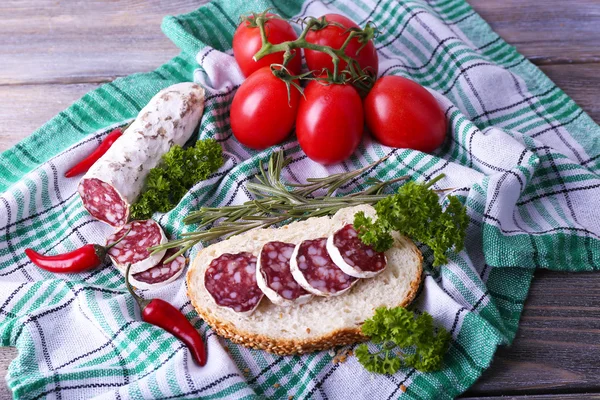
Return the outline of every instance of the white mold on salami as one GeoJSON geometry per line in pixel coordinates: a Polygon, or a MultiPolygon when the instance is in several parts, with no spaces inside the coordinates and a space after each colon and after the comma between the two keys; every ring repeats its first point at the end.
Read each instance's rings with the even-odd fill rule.
{"type": "Polygon", "coordinates": [[[160,161],[161,157],[175,144],[183,146],[191,136],[200,121],[204,107],[204,91],[199,85],[189,82],[172,85],[158,92],[140,112],[135,120],[123,134],[97,162],[89,169],[80,182],[78,191],[82,198],[84,206],[92,216],[112,226],[118,227],[124,225],[129,217],[130,207],[136,200],[143,188],[146,176],[160,161]]]}
{"type": "Polygon", "coordinates": [[[343,272],[333,261],[327,252],[326,245],[327,238],[321,238],[312,240],[306,240],[297,245],[295,248],[290,261],[290,269],[294,278],[305,290],[319,296],[337,296],[342,294],[349,290],[358,280],[354,277],[350,276],[343,272]]]}
{"type": "Polygon", "coordinates": [[[106,246],[110,245],[118,240],[126,234],[126,237],[108,251],[109,256],[116,267],[123,271],[131,262],[131,273],[134,274],[147,270],[159,264],[167,251],[163,250],[153,255],[151,255],[147,248],[168,242],[164,232],[158,223],[151,219],[149,220],[133,221],[125,225],[107,238],[106,246]]]}
{"type": "Polygon", "coordinates": [[[295,244],[273,241],[265,243],[260,252],[257,258],[256,278],[258,286],[267,297],[275,304],[283,306],[290,306],[294,304],[303,304],[311,300],[313,296],[298,284],[292,275],[290,269],[290,260],[294,250],[295,244]]]}
{"type": "Polygon", "coordinates": [[[264,294],[258,286],[256,279],[256,257],[248,252],[235,254],[225,253],[212,260],[205,272],[204,281],[205,288],[217,306],[229,308],[241,315],[246,316],[251,315],[258,306],[264,295],[264,294]]]}
{"type": "Polygon", "coordinates": [[[167,263],[163,262],[172,256],[177,252],[177,249],[168,249],[163,258],[157,265],[145,271],[133,274],[130,271],[130,281],[133,286],[139,289],[151,289],[163,286],[176,280],[181,275],[185,268],[187,263],[186,257],[182,255],[167,263]]]}
{"type": "Polygon", "coordinates": [[[371,278],[382,272],[387,267],[387,261],[384,253],[376,252],[372,247],[367,245],[362,242],[352,224],[347,224],[332,235],[328,237],[326,247],[329,254],[334,263],[344,272],[349,275],[358,278],[371,278]]]}

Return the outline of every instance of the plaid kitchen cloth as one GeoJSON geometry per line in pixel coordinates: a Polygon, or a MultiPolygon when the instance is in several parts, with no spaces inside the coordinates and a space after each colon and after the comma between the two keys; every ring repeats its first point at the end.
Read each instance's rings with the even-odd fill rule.
{"type": "Polygon", "coordinates": [[[177,398],[236,399],[332,399],[453,398],[468,388],[489,365],[498,345],[512,342],[535,268],[586,272],[600,268],[600,222],[596,208],[600,192],[600,128],[536,67],[501,39],[464,0],[417,0],[267,1],[217,0],[185,15],[165,17],[163,32],[179,46],[182,53],[154,71],[120,78],[89,93],[0,157],[0,332],[3,346],[17,346],[18,356],[10,365],[6,380],[16,399],[173,399],[177,398]],[[466,204],[470,221],[465,250],[438,269],[431,268],[432,252],[422,247],[427,275],[414,307],[427,311],[454,336],[443,370],[429,374],[405,368],[393,375],[372,375],[353,358],[335,365],[329,352],[283,357],[238,346],[218,337],[197,315],[186,296],[184,277],[165,287],[143,292],[144,297],[158,297],[173,303],[189,317],[207,340],[209,360],[205,367],[197,368],[183,344],[167,333],[140,320],[139,310],[126,292],[122,275],[109,265],[87,273],[63,275],[48,273],[32,265],[22,252],[29,246],[50,254],[65,252],[87,243],[102,243],[112,229],[88,216],[76,191],[77,179],[63,179],[63,171],[92,150],[113,127],[132,119],[158,90],[181,81],[197,81],[207,89],[206,106],[197,137],[218,139],[227,154],[225,166],[206,181],[196,184],[172,212],[154,216],[172,238],[191,229],[180,222],[186,214],[202,205],[219,206],[244,202],[251,197],[244,187],[273,149],[253,152],[239,145],[231,135],[228,107],[242,79],[232,57],[231,42],[240,14],[272,8],[286,18],[342,13],[362,25],[373,20],[382,33],[376,39],[381,75],[403,75],[429,88],[442,106],[451,128],[445,144],[433,154],[385,147],[366,138],[349,161],[326,168],[307,159],[292,136],[282,147],[293,160],[283,173],[290,182],[359,168],[392,152],[392,157],[368,174],[383,180],[407,174],[421,182],[442,173],[447,175],[435,188],[448,188],[466,204]]]}

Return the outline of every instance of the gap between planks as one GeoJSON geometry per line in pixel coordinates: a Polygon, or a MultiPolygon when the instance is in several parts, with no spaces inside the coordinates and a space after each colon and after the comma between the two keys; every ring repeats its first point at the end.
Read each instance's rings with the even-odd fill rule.
{"type": "Polygon", "coordinates": [[[129,76],[126,74],[121,75],[101,76],[62,77],[47,80],[19,81],[14,81],[0,82],[0,87],[18,87],[25,86],[48,85],[63,85],[86,84],[102,84],[111,82],[119,78],[129,76]]]}
{"type": "MultiPolygon", "coordinates": [[[[119,78],[128,76],[130,74],[114,74],[116,75],[104,76],[67,76],[44,80],[38,80],[24,81],[20,80],[0,82],[0,87],[32,86],[39,85],[61,85],[84,84],[101,84],[111,82],[119,78]]],[[[597,59],[575,60],[563,59],[565,60],[550,60],[542,58],[540,59],[529,59],[533,64],[542,68],[546,67],[576,65],[600,64],[600,55],[597,59]]]]}

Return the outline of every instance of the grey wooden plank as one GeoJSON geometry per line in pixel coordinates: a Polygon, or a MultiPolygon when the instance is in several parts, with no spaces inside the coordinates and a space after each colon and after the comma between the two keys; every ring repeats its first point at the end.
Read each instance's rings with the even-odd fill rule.
{"type": "Polygon", "coordinates": [[[18,85],[0,86],[0,153],[24,138],[44,123],[84,94],[98,86],[98,84],[87,84],[74,84],[64,85],[60,84],[50,85],[18,85]]]}
{"type": "MultiPolygon", "coordinates": [[[[125,0],[117,2],[75,0],[67,2],[57,2],[53,0],[8,0],[0,2],[2,21],[0,25],[0,84],[64,82],[94,82],[110,80],[115,77],[152,69],[174,56],[178,50],[160,30],[161,19],[166,15],[191,11],[204,2],[195,0],[150,1],[125,0]]],[[[510,43],[516,45],[517,49],[537,63],[599,62],[600,58],[596,41],[600,34],[600,8],[595,0],[580,0],[574,1],[549,0],[542,3],[531,0],[507,0],[501,1],[469,0],[476,10],[510,43]]]]}
{"type": "Polygon", "coordinates": [[[600,37],[600,8],[597,0],[577,0],[573,1],[555,0],[536,1],[532,0],[467,0],[480,15],[490,24],[493,29],[509,43],[516,46],[517,50],[537,64],[600,62],[600,53],[597,42],[600,37]]]}
{"type": "Polygon", "coordinates": [[[4,378],[6,375],[8,366],[12,360],[16,357],[17,353],[16,349],[11,347],[0,347],[0,377],[2,377],[2,382],[0,385],[0,399],[8,399],[12,397],[10,391],[5,383],[4,378]]]}
{"type": "Polygon", "coordinates": [[[546,271],[537,271],[529,296],[526,302],[517,336],[512,346],[499,350],[490,367],[481,378],[468,392],[469,396],[569,393],[576,392],[600,392],[600,382],[597,377],[600,373],[600,273],[562,273],[546,271]]]}
{"type": "Polygon", "coordinates": [[[158,0],[144,1],[134,0],[112,1],[96,0],[92,1],[80,0],[63,1],[47,0],[5,0],[0,3],[0,84],[64,82],[93,82],[110,80],[117,76],[152,70],[177,54],[179,49],[161,32],[160,25],[164,16],[192,11],[206,1],[186,0],[162,1],[158,0]]]}

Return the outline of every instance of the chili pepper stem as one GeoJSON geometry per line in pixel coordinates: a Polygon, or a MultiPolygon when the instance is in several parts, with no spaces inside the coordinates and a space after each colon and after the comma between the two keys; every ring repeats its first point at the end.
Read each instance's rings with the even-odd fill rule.
{"type": "Polygon", "coordinates": [[[125,280],[126,286],[129,292],[138,304],[140,308],[142,312],[146,306],[152,301],[150,300],[142,299],[141,297],[136,294],[129,280],[130,273],[131,263],[129,263],[126,270],[125,276],[125,280]]]}

